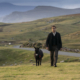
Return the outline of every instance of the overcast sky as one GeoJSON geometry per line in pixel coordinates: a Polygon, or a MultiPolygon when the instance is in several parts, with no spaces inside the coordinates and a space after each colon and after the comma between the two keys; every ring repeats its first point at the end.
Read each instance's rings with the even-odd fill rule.
{"type": "Polygon", "coordinates": [[[71,9],[72,7],[72,9],[75,8],[80,8],[80,0],[0,0],[0,2],[9,2],[16,5],[20,5],[33,6],[45,5],[49,6],[53,6],[58,7],[71,9]]]}

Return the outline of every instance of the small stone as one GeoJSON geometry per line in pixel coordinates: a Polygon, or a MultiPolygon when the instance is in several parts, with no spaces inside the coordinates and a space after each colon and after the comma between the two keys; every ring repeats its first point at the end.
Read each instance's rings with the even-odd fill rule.
{"type": "Polygon", "coordinates": [[[13,64],[9,65],[12,66],[13,66],[13,64]]]}
{"type": "Polygon", "coordinates": [[[17,65],[17,63],[13,64],[16,65],[17,65]]]}
{"type": "Polygon", "coordinates": [[[5,64],[2,65],[5,66],[5,64]]]}
{"type": "Polygon", "coordinates": [[[34,60],[30,59],[30,62],[34,60]]]}
{"type": "Polygon", "coordinates": [[[35,65],[37,64],[32,64],[35,65]]]}
{"type": "Polygon", "coordinates": [[[62,63],[65,61],[63,60],[61,61],[59,62],[62,63]]]}

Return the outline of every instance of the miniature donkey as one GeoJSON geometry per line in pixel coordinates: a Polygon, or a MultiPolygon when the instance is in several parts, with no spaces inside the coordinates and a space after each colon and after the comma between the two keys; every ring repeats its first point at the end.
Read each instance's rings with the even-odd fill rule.
{"type": "Polygon", "coordinates": [[[41,63],[43,55],[43,51],[40,49],[35,47],[34,46],[35,50],[34,56],[36,61],[36,67],[38,63],[38,67],[40,63],[41,66],[41,63]]]}

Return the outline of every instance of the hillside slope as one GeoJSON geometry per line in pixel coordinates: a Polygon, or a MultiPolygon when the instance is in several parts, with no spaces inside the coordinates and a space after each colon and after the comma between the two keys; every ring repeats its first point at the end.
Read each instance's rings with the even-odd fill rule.
{"type": "Polygon", "coordinates": [[[76,34],[74,38],[74,36],[75,35],[71,35],[73,36],[73,38],[70,38],[70,36],[69,37],[67,36],[72,34],[79,32],[80,28],[80,21],[79,17],[80,19],[80,14],[76,14],[74,15],[70,15],[55,17],[41,19],[29,22],[15,23],[0,23],[0,27],[2,30],[2,32],[0,32],[0,41],[16,41],[16,43],[22,43],[27,42],[31,39],[32,41],[30,42],[38,42],[45,43],[45,41],[47,37],[48,33],[52,32],[51,31],[51,25],[56,25],[57,27],[57,31],[61,34],[63,45],[63,46],[67,47],[71,47],[72,49],[72,47],[76,48],[76,47],[80,49],[80,46],[68,46],[70,43],[75,44],[73,43],[78,44],[80,44],[80,35],[77,36],[76,34]]]}

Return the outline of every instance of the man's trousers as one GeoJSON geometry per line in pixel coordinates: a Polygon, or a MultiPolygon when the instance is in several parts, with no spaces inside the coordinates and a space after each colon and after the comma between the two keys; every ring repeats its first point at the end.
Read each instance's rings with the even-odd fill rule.
{"type": "Polygon", "coordinates": [[[58,57],[58,50],[57,46],[53,46],[52,49],[52,51],[50,51],[50,56],[51,62],[51,66],[56,65],[58,57]]]}

